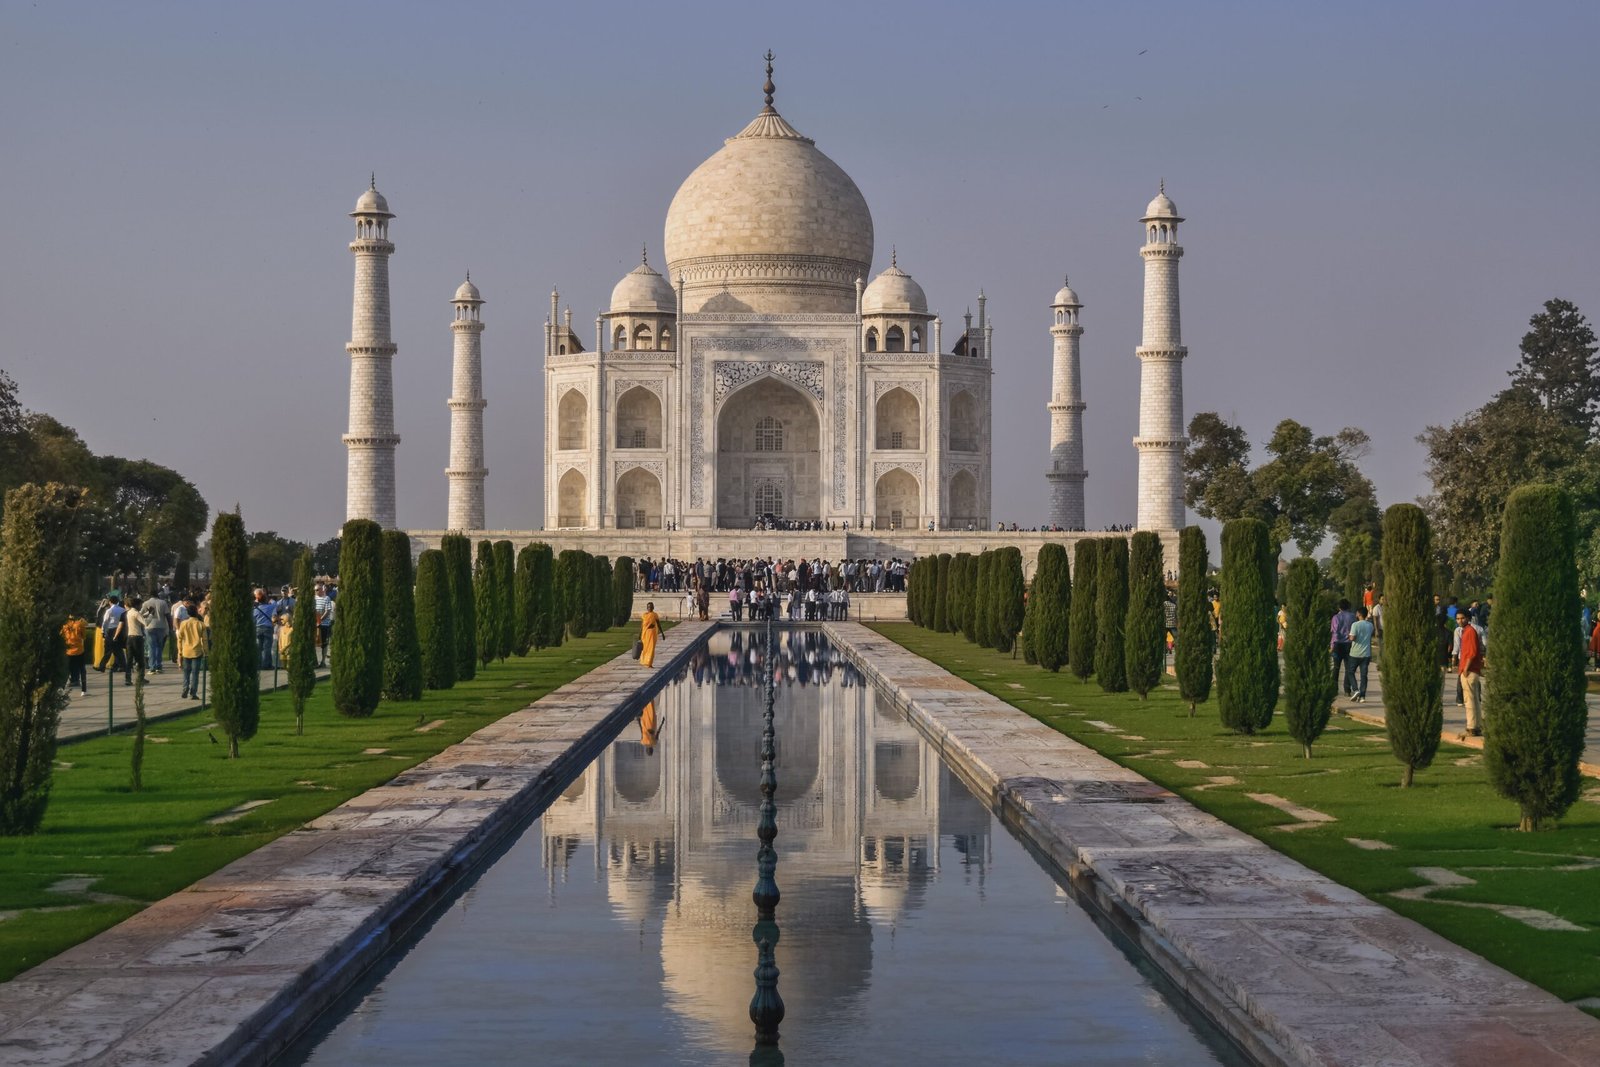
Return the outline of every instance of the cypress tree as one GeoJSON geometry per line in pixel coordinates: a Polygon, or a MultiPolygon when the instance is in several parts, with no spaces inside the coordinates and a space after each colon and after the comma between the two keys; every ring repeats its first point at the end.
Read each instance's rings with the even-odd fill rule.
{"type": "Polygon", "coordinates": [[[500,614],[499,610],[498,571],[492,543],[482,539],[477,545],[473,577],[473,592],[476,611],[476,649],[480,664],[485,668],[498,652],[500,614]]]}
{"type": "MultiPolygon", "coordinates": [[[[259,654],[255,640],[245,530],[239,514],[220,514],[213,525],[210,626],[209,677],[212,716],[228,738],[228,758],[239,756],[239,742],[254,737],[259,723],[259,654]]],[[[334,629],[334,640],[347,627],[342,574],[337,623],[334,629]]],[[[333,662],[336,675],[340,664],[333,662]]]]}
{"type": "Polygon", "coordinates": [[[1038,658],[1035,646],[1035,639],[1038,575],[1039,562],[1036,557],[1034,584],[1025,591],[1025,603],[1021,630],[1018,640],[1023,656],[1024,662],[1029,665],[1038,665],[1038,658]]]}
{"type": "Polygon", "coordinates": [[[317,656],[315,644],[317,629],[312,555],[308,549],[296,561],[294,572],[295,604],[291,619],[292,630],[287,665],[287,679],[294,711],[296,735],[302,735],[305,705],[315,689],[317,656]]]}
{"type": "Polygon", "coordinates": [[[613,624],[612,568],[608,556],[594,556],[591,561],[592,577],[589,612],[590,630],[596,632],[607,632],[613,624]]]}
{"type": "Polygon", "coordinates": [[[1289,735],[1302,744],[1305,757],[1311,758],[1312,746],[1330,721],[1337,682],[1329,665],[1327,629],[1323,612],[1322,578],[1317,563],[1308,556],[1291,561],[1284,582],[1285,629],[1283,653],[1283,692],[1284,714],[1289,735]]]}
{"type": "Polygon", "coordinates": [[[514,593],[514,626],[513,653],[520,657],[526,656],[535,643],[535,627],[537,623],[537,607],[534,559],[535,553],[532,545],[526,545],[516,555],[513,585],[514,593]]]}
{"type": "Polygon", "coordinates": [[[964,583],[965,594],[964,598],[962,627],[964,635],[971,641],[976,642],[979,563],[981,554],[969,554],[966,564],[966,572],[964,583]]]}
{"type": "Polygon", "coordinates": [[[1007,546],[997,551],[994,573],[995,590],[991,603],[996,650],[1003,652],[1012,652],[1023,622],[1025,586],[1020,548],[1007,546]]]}
{"type": "Polygon", "coordinates": [[[909,565],[906,578],[906,609],[908,621],[918,626],[922,626],[921,613],[920,583],[921,573],[918,560],[913,560],[909,565]]]}
{"type": "Polygon", "coordinates": [[[1165,596],[1163,547],[1159,535],[1150,531],[1134,532],[1129,544],[1128,604],[1125,625],[1125,668],[1128,686],[1144,700],[1160,680],[1165,657],[1165,596]]]}
{"type": "Polygon", "coordinates": [[[414,581],[409,538],[403,530],[386,530],[382,535],[383,603],[386,623],[382,687],[382,699],[394,701],[420,701],[423,687],[421,657],[414,598],[414,581]]]}
{"type": "Polygon", "coordinates": [[[534,635],[534,647],[539,648],[560,646],[563,638],[564,619],[561,615],[555,582],[555,566],[553,550],[548,544],[540,542],[533,545],[534,553],[535,618],[534,635]]]}
{"type": "MultiPolygon", "coordinates": [[[[1440,743],[1443,718],[1441,695],[1442,678],[1438,665],[1432,590],[1433,566],[1430,528],[1424,512],[1414,504],[1395,504],[1384,514],[1382,551],[1386,578],[1383,639],[1380,646],[1386,726],[1392,751],[1405,768],[1401,786],[1410,787],[1416,770],[1429,767],[1440,743]]],[[[1500,615],[1496,615],[1497,652],[1500,615]]]]}
{"type": "Polygon", "coordinates": [[[1213,678],[1214,633],[1206,586],[1209,569],[1208,547],[1204,531],[1197,526],[1189,526],[1180,533],[1180,556],[1177,629],[1175,636],[1175,665],[1180,693],[1189,703],[1190,717],[1194,715],[1198,703],[1206,702],[1210,696],[1213,678]]]}
{"type": "Polygon", "coordinates": [[[456,656],[454,676],[456,681],[469,681],[475,677],[477,669],[477,605],[475,601],[473,582],[472,549],[469,539],[464,534],[446,534],[441,541],[441,548],[444,553],[452,603],[452,628],[455,640],[456,656]]]}
{"type": "Polygon", "coordinates": [[[948,632],[950,608],[950,574],[952,563],[952,556],[948,553],[940,553],[935,564],[936,570],[934,587],[933,628],[936,632],[948,632]]]}
{"type": "Polygon", "coordinates": [[[502,662],[513,653],[516,641],[515,562],[514,547],[509,540],[501,540],[494,543],[493,550],[496,572],[496,584],[498,617],[496,658],[502,662]]]}
{"type": "Polygon", "coordinates": [[[615,626],[621,627],[627,625],[633,613],[634,583],[636,570],[635,562],[631,556],[624,555],[618,557],[612,568],[612,586],[611,595],[612,621],[615,626]]]}
{"type": "Polygon", "coordinates": [[[562,551],[556,560],[556,585],[562,623],[568,636],[577,639],[587,635],[586,592],[590,571],[586,553],[581,550],[569,549],[562,551]]]}
{"type": "Polygon", "coordinates": [[[5,493],[3,521],[0,525],[0,836],[31,834],[41,825],[48,804],[60,716],[67,704],[68,669],[62,627],[74,598],[73,589],[81,577],[76,566],[79,514],[85,495],[82,489],[51,483],[41,486],[29,483],[5,493]]]}
{"type": "Polygon", "coordinates": [[[928,556],[918,559],[917,564],[919,569],[918,600],[919,621],[923,628],[932,630],[933,626],[937,560],[936,556],[928,556]]]}
{"type": "Polygon", "coordinates": [[[447,562],[443,551],[430,549],[422,553],[418,560],[415,597],[418,636],[421,652],[422,682],[427,690],[442,690],[452,688],[455,682],[456,649],[447,562]]]}
{"type": "Polygon", "coordinates": [[[1049,542],[1040,548],[1037,569],[1029,601],[1029,614],[1032,626],[1032,642],[1037,662],[1043,669],[1055,672],[1068,663],[1069,621],[1073,600],[1067,554],[1063,545],[1049,542]]]}
{"type": "Polygon", "coordinates": [[[968,579],[968,568],[973,559],[970,553],[961,552],[952,558],[949,580],[950,598],[951,602],[947,614],[947,632],[962,634],[967,615],[966,603],[969,596],[968,579]]]}
{"type": "Polygon", "coordinates": [[[331,651],[333,703],[340,713],[349,717],[368,717],[374,713],[382,695],[387,640],[384,609],[382,529],[374,521],[358,519],[344,524],[341,543],[338,606],[331,651]]]}
{"type": "Polygon", "coordinates": [[[1270,724],[1278,697],[1279,673],[1276,645],[1276,617],[1273,593],[1276,564],[1266,524],[1254,518],[1230,520],[1222,530],[1222,568],[1220,580],[1221,626],[1216,676],[1221,724],[1238,733],[1252,734],[1265,729],[1270,724]]]}
{"type": "Polygon", "coordinates": [[[1067,663],[1074,675],[1083,681],[1094,675],[1097,652],[1097,633],[1099,541],[1094,538],[1083,538],[1075,543],[1071,577],[1072,589],[1069,611],[1068,650],[1067,663]]]}
{"type": "Polygon", "coordinates": [[[978,555],[974,589],[973,626],[976,642],[980,647],[993,648],[995,643],[992,634],[992,615],[989,607],[992,591],[994,550],[985,550],[978,555]]]}
{"type": "Polygon", "coordinates": [[[1121,537],[1108,537],[1100,540],[1096,580],[1097,596],[1096,607],[1095,672],[1101,688],[1106,692],[1125,692],[1128,688],[1126,661],[1126,623],[1129,599],[1128,571],[1129,565],[1127,540],[1121,537]]]}
{"type": "Polygon", "coordinates": [[[1576,528],[1573,501],[1566,491],[1551,485],[1527,485],[1512,492],[1505,508],[1495,586],[1498,597],[1494,618],[1493,670],[1488,673],[1485,761],[1494,788],[1521,808],[1520,830],[1534,830],[1561,817],[1580,796],[1581,780],[1578,764],[1584,750],[1587,721],[1583,644],[1572,622],[1582,613],[1576,559],[1576,528]]]}

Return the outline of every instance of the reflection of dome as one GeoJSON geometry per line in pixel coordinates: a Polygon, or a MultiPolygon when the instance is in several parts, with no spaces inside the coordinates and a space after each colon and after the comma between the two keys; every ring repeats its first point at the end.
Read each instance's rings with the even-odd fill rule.
{"type": "Polygon", "coordinates": [[[862,299],[862,314],[905,313],[926,314],[928,309],[926,297],[922,287],[907,273],[899,268],[896,262],[875,278],[865,289],[862,299]]]}
{"type": "MultiPolygon", "coordinates": [[[[678,189],[666,217],[665,242],[669,278],[684,277],[686,291],[727,289],[758,312],[810,311],[852,313],[855,281],[869,270],[873,249],[873,226],[867,203],[851,177],[769,107],[693,172],[678,189]]],[[[707,292],[701,291],[690,305],[698,309],[707,292]]]]}
{"type": "Polygon", "coordinates": [[[919,790],[921,778],[921,755],[917,744],[892,741],[876,741],[873,759],[873,785],[878,796],[891,801],[906,801],[915,797],[919,790]]]}
{"type": "Polygon", "coordinates": [[[676,313],[676,295],[667,279],[651,268],[647,262],[642,262],[618,282],[613,291],[609,310],[614,313],[624,312],[643,313],[676,313]]]}

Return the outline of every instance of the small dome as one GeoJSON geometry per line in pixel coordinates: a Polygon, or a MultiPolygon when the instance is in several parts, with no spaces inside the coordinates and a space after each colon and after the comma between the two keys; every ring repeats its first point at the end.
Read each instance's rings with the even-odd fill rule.
{"type": "Polygon", "coordinates": [[[657,313],[676,314],[676,292],[667,279],[650,267],[647,262],[642,262],[620,280],[614,288],[610,303],[610,312],[657,313]]]}
{"type": "Polygon", "coordinates": [[[865,289],[862,299],[862,314],[906,313],[925,315],[929,311],[924,291],[909,274],[899,268],[896,261],[891,266],[875,278],[865,289]]]}
{"type": "Polygon", "coordinates": [[[351,215],[379,215],[387,217],[393,217],[385,197],[375,189],[375,182],[361,195],[354,210],[351,215]]]}
{"type": "Polygon", "coordinates": [[[479,303],[483,302],[479,290],[470,280],[470,274],[457,290],[454,297],[454,302],[470,302],[479,303]]]}
{"type": "Polygon", "coordinates": [[[1053,306],[1081,306],[1081,302],[1075,292],[1064,280],[1064,285],[1056,294],[1053,301],[1053,306]]]}
{"type": "Polygon", "coordinates": [[[1164,193],[1164,182],[1162,188],[1154,199],[1148,203],[1143,221],[1155,219],[1176,219],[1180,221],[1175,203],[1164,193]]]}

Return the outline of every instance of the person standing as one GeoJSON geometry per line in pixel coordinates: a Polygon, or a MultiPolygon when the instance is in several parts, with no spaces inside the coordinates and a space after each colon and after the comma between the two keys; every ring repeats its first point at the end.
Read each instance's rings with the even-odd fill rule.
{"type": "Polygon", "coordinates": [[[88,626],[87,621],[75,612],[69,612],[67,620],[60,629],[64,640],[69,669],[69,677],[68,688],[78,687],[81,695],[87,695],[86,679],[87,667],[87,656],[86,649],[88,626]]]}
{"type": "Polygon", "coordinates": [[[709,615],[710,593],[703,578],[697,578],[695,583],[696,587],[695,596],[698,617],[700,621],[708,621],[709,615]]]}
{"type": "Polygon", "coordinates": [[[327,657],[334,617],[334,601],[329,597],[327,586],[320,582],[316,584],[314,604],[318,631],[319,666],[327,666],[327,657]]]}
{"type": "Polygon", "coordinates": [[[120,602],[120,594],[112,593],[107,599],[106,607],[99,617],[99,625],[102,638],[102,654],[95,666],[96,671],[103,673],[108,662],[112,664],[113,672],[126,670],[122,619],[126,612],[120,602]]]}
{"type": "Polygon", "coordinates": [[[1466,732],[1471,736],[1482,736],[1482,722],[1481,713],[1482,689],[1481,676],[1484,663],[1484,640],[1476,622],[1462,612],[1457,662],[1459,667],[1459,682],[1466,709],[1466,732]]]}
{"type": "Polygon", "coordinates": [[[1351,625],[1349,655],[1350,671],[1354,684],[1356,702],[1365,703],[1369,668],[1372,657],[1372,641],[1375,630],[1373,623],[1369,620],[1367,608],[1356,609],[1356,621],[1351,625]]]}
{"type": "Polygon", "coordinates": [[[640,635],[641,651],[639,662],[646,667],[653,667],[653,661],[656,644],[661,632],[659,617],[656,612],[653,602],[647,602],[644,612],[641,617],[641,631],[640,635]]]}
{"type": "Polygon", "coordinates": [[[124,676],[126,685],[132,686],[132,674],[135,668],[142,677],[146,670],[145,620],[141,611],[142,601],[137,597],[131,597],[128,602],[128,608],[123,617],[125,632],[126,648],[124,676]]]}
{"type": "Polygon", "coordinates": [[[273,669],[274,641],[274,603],[268,598],[265,589],[257,587],[254,591],[254,601],[252,609],[258,652],[258,668],[264,672],[273,669]]]}
{"type": "Polygon", "coordinates": [[[185,601],[184,619],[177,625],[176,638],[178,657],[182,675],[183,689],[182,698],[200,699],[199,690],[207,643],[206,627],[195,606],[193,599],[189,597],[185,601]]]}
{"type": "Polygon", "coordinates": [[[144,619],[146,639],[148,647],[148,664],[150,673],[161,674],[166,641],[170,630],[170,604],[158,593],[144,601],[141,610],[144,619]]]}
{"type": "Polygon", "coordinates": [[[1353,696],[1355,685],[1354,672],[1349,662],[1351,642],[1350,629],[1356,619],[1347,600],[1342,599],[1338,603],[1338,608],[1330,623],[1330,647],[1335,675],[1339,676],[1342,668],[1342,689],[1345,697],[1353,696]]]}

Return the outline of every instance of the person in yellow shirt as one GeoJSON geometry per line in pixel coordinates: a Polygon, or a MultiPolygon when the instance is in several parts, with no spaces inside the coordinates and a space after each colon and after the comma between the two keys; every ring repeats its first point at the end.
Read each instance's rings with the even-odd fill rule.
{"type": "Polygon", "coordinates": [[[645,610],[641,617],[641,632],[640,636],[641,650],[639,661],[643,666],[652,667],[655,648],[661,633],[659,617],[655,611],[653,602],[647,602],[645,610]]]}
{"type": "Polygon", "coordinates": [[[198,699],[202,673],[208,642],[206,624],[199,615],[193,597],[185,597],[186,616],[176,629],[177,650],[182,673],[183,687],[182,697],[198,699]]]}
{"type": "Polygon", "coordinates": [[[69,613],[67,620],[62,626],[61,631],[65,643],[69,669],[68,688],[77,687],[82,695],[87,695],[86,681],[87,665],[87,621],[76,613],[69,613]]]}

